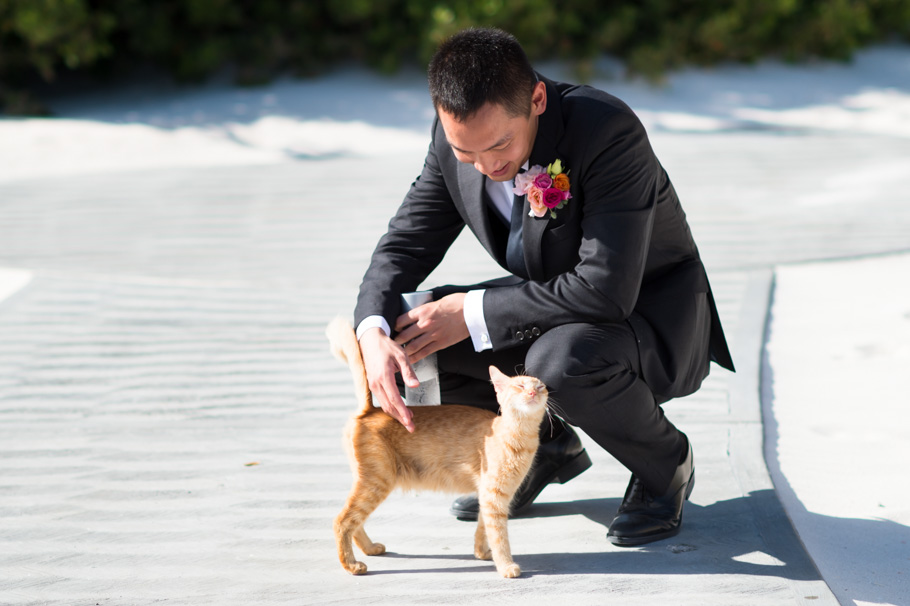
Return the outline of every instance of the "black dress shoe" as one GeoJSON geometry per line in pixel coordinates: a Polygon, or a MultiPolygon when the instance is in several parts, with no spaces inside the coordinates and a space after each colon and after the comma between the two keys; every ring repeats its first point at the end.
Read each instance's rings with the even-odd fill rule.
{"type": "Polygon", "coordinates": [[[617,514],[610,526],[607,537],[610,542],[618,546],[636,546],[671,537],[679,533],[681,526],[684,501],[688,499],[694,486],[694,465],[692,449],[689,444],[685,460],[678,467],[667,491],[663,496],[653,497],[637,477],[633,475],[617,514]]]}
{"type": "MultiPolygon", "coordinates": [[[[551,483],[565,483],[579,475],[591,466],[591,461],[576,433],[570,427],[565,427],[561,433],[551,440],[540,444],[530,472],[514,496],[510,508],[510,516],[518,515],[528,507],[546,486],[551,483]]],[[[473,521],[478,519],[479,504],[476,494],[458,497],[451,505],[450,512],[460,520],[473,521]]]]}

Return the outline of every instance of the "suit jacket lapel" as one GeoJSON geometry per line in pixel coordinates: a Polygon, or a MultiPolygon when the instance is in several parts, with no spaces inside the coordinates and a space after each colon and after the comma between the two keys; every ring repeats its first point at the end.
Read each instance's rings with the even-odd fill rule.
{"type": "MultiPolygon", "coordinates": [[[[564,131],[560,99],[560,94],[550,81],[541,77],[547,88],[547,106],[545,111],[539,118],[537,133],[529,162],[530,166],[539,165],[545,167],[556,160],[558,156],[558,145],[562,138],[564,131]]],[[[548,214],[541,218],[529,216],[530,207],[526,197],[522,197],[524,207],[522,227],[523,236],[523,245],[527,269],[531,280],[545,280],[541,243],[543,234],[550,219],[548,214]]]]}
{"type": "Polygon", "coordinates": [[[484,175],[478,171],[470,164],[457,163],[458,182],[468,220],[467,224],[471,226],[479,242],[494,258],[499,259],[500,255],[495,241],[485,198],[484,175]]]}

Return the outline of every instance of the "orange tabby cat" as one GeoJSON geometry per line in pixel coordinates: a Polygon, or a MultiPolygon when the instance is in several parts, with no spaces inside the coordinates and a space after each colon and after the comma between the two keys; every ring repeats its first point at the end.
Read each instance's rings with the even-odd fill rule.
{"type": "Polygon", "coordinates": [[[411,434],[397,421],[373,404],[358,343],[350,324],[337,318],[326,328],[333,353],[350,365],[360,406],[345,428],[345,441],[354,477],[353,487],[345,505],[333,524],[342,567],[352,574],[364,574],[368,567],[354,558],[352,539],[366,555],[378,555],[385,552],[385,546],[370,540],[363,528],[365,520],[394,489],[426,489],[457,493],[478,492],[480,509],[475,537],[474,555],[480,559],[493,560],[499,573],[506,578],[518,577],[522,571],[512,559],[507,532],[507,524],[510,502],[529,470],[539,444],[538,431],[545,412],[548,393],[541,381],[529,376],[508,377],[491,365],[490,374],[501,409],[501,416],[479,408],[455,405],[413,407],[415,430],[411,434]]]}

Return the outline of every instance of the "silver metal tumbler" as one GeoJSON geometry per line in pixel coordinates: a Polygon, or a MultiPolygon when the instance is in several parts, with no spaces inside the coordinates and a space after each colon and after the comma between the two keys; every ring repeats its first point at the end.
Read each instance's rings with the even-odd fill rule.
{"type": "MultiPolygon", "coordinates": [[[[407,406],[430,405],[437,405],[441,404],[438,368],[436,354],[434,353],[412,365],[420,385],[416,388],[405,387],[405,398],[407,406]]],[[[433,300],[432,291],[417,291],[419,292],[403,293],[401,297],[405,312],[433,300]]]]}

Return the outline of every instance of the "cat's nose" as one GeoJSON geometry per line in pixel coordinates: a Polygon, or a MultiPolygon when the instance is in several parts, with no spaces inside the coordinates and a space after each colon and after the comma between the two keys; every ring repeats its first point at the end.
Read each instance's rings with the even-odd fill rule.
{"type": "Polygon", "coordinates": [[[537,390],[535,389],[529,389],[528,392],[527,392],[530,397],[535,397],[537,394],[537,390]]]}

